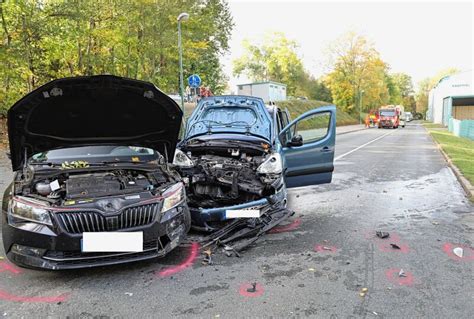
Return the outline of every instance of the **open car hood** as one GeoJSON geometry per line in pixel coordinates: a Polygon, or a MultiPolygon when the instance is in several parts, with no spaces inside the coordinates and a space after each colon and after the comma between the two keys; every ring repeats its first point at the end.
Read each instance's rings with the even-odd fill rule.
{"type": "Polygon", "coordinates": [[[172,162],[182,119],[182,111],[174,101],[151,83],[108,75],[99,76],[81,77],[59,79],[48,83],[31,92],[14,104],[8,113],[8,127],[12,166],[17,171],[29,157],[37,153],[60,148],[90,145],[124,145],[149,147],[168,157],[168,161],[172,162]]]}
{"type": "Polygon", "coordinates": [[[270,142],[273,138],[272,133],[272,123],[270,115],[266,109],[264,102],[261,98],[235,95],[235,96],[230,95],[228,96],[215,96],[206,98],[200,101],[187,122],[186,130],[184,139],[187,140],[197,136],[217,134],[229,134],[252,135],[262,138],[270,142]]]}

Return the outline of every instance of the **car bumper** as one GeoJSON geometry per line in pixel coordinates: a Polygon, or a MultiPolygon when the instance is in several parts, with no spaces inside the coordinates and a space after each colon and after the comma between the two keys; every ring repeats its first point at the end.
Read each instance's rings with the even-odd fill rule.
{"type": "Polygon", "coordinates": [[[275,194],[258,200],[236,205],[213,208],[196,208],[190,207],[192,222],[193,227],[200,230],[210,231],[216,229],[209,224],[211,222],[218,222],[227,220],[226,215],[226,210],[255,209],[262,209],[264,210],[273,208],[279,208],[286,205],[287,195],[286,187],[282,186],[275,194]]]}
{"type": "Polygon", "coordinates": [[[8,224],[6,212],[2,214],[3,227],[2,227],[5,252],[9,260],[20,266],[55,270],[85,268],[117,264],[143,260],[164,256],[182,242],[185,238],[190,226],[190,213],[187,205],[175,207],[179,211],[177,215],[163,223],[157,220],[148,225],[118,231],[127,232],[143,232],[143,252],[118,252],[102,253],[81,252],[81,246],[82,234],[72,234],[64,232],[54,233],[50,231],[33,231],[17,228],[8,224]]]}

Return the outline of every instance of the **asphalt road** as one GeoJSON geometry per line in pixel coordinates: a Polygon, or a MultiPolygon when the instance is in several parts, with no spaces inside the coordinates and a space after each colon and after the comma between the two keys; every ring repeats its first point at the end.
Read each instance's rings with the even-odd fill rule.
{"type": "MultiPolygon", "coordinates": [[[[286,228],[280,228],[280,233],[269,234],[239,258],[230,258],[216,253],[213,266],[201,265],[201,255],[191,247],[180,248],[164,259],[112,267],[62,272],[31,271],[10,266],[5,260],[0,262],[0,317],[35,317],[42,316],[79,318],[136,317],[174,317],[234,318],[245,317],[391,318],[472,318],[474,311],[473,267],[474,263],[474,210],[431,139],[422,127],[413,123],[403,129],[393,130],[371,129],[337,136],[336,166],[332,184],[291,190],[290,206],[296,213],[286,228]],[[375,230],[389,231],[390,239],[375,238],[375,230]],[[457,246],[464,247],[464,256],[461,260],[451,252],[457,246]],[[248,283],[257,282],[256,292],[247,292],[248,283]],[[402,268],[406,277],[398,276],[402,268]],[[402,249],[391,248],[391,242],[402,249]],[[367,287],[365,297],[359,294],[367,287]]],[[[2,153],[0,160],[0,183],[9,178],[8,166],[2,153]]]]}

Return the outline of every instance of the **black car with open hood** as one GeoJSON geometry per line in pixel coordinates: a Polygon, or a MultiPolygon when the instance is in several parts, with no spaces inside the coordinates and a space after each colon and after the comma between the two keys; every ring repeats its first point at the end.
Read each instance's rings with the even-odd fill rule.
{"type": "Polygon", "coordinates": [[[172,162],[182,118],[182,111],[176,103],[152,84],[147,82],[106,75],[59,79],[45,84],[27,95],[12,106],[8,113],[8,127],[13,171],[19,169],[26,158],[34,154],[53,149],[84,145],[131,145],[147,147],[159,151],[172,162]]]}
{"type": "Polygon", "coordinates": [[[6,190],[2,204],[2,233],[5,252],[9,259],[20,266],[49,269],[65,269],[106,265],[141,260],[163,256],[182,242],[190,228],[190,216],[184,187],[181,177],[169,164],[173,159],[183,113],[175,102],[151,83],[107,75],[96,76],[59,79],[46,84],[30,93],[16,103],[8,112],[8,127],[14,180],[6,190]]]}

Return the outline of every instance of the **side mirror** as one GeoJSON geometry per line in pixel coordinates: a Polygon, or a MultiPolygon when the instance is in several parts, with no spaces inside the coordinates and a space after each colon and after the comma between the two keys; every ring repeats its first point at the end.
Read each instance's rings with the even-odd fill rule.
{"type": "Polygon", "coordinates": [[[303,138],[300,134],[296,134],[298,135],[293,136],[291,140],[287,144],[287,146],[291,146],[295,147],[302,146],[303,144],[303,138]]]}

